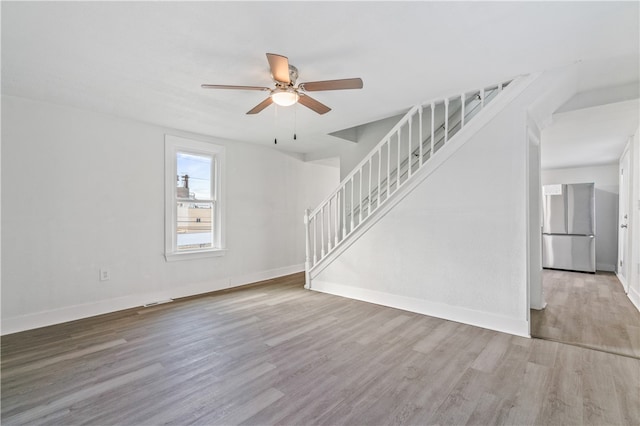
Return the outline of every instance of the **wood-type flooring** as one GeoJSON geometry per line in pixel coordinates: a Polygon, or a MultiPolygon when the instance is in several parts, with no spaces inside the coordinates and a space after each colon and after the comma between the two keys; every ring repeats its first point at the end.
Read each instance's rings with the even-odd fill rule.
{"type": "Polygon", "coordinates": [[[545,340],[522,338],[435,318],[302,289],[304,274],[296,274],[233,291],[213,293],[154,307],[128,310],[2,337],[1,392],[1,420],[3,425],[41,424],[54,425],[154,425],[158,424],[245,425],[464,425],[640,424],[640,360],[545,340]]]}
{"type": "Polygon", "coordinates": [[[593,274],[553,270],[543,270],[543,293],[548,306],[543,310],[531,310],[531,332],[532,336],[624,355],[640,358],[640,313],[630,301],[615,274],[607,272],[600,272],[593,274]]]}

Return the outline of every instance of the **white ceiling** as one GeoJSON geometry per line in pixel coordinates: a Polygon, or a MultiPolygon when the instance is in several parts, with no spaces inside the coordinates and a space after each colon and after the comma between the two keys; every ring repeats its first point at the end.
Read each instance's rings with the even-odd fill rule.
{"type": "Polygon", "coordinates": [[[565,168],[595,165],[610,164],[618,161],[630,136],[632,136],[640,123],[639,112],[639,100],[631,100],[586,108],[555,114],[551,125],[542,132],[542,156],[541,160],[543,169],[565,168]]]}
{"type": "Polygon", "coordinates": [[[583,72],[578,83],[582,91],[638,80],[639,30],[639,2],[493,2],[21,2],[2,2],[2,93],[73,106],[208,135],[273,146],[274,137],[278,138],[277,150],[307,153],[346,143],[327,133],[395,115],[422,101],[497,82],[514,76],[569,65],[581,61],[583,72]],[[244,114],[266,96],[263,92],[202,90],[200,83],[271,86],[265,52],[285,54],[300,71],[300,81],[363,77],[364,90],[319,92],[313,96],[334,109],[321,117],[305,108],[269,108],[255,117],[244,114]],[[299,139],[291,140],[295,128],[299,139]]]}

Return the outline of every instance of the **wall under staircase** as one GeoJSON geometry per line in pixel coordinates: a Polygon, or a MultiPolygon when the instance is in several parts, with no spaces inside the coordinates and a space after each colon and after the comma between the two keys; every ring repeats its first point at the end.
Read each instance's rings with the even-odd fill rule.
{"type": "MultiPolygon", "coordinates": [[[[530,106],[539,101],[550,81],[537,75],[518,78],[470,123],[455,135],[401,185],[396,193],[391,190],[390,202],[377,209],[376,202],[378,186],[384,203],[385,180],[359,197],[357,180],[352,185],[356,201],[348,202],[349,189],[347,184],[343,208],[356,218],[355,230],[329,247],[318,262],[313,259],[307,265],[308,285],[311,289],[384,305],[523,336],[529,336],[529,281],[539,267],[530,251],[540,222],[536,215],[539,183],[539,157],[538,125],[531,117],[530,106]],[[364,209],[364,218],[360,220],[358,208],[364,209]]],[[[334,229],[349,224],[350,218],[348,214],[335,216],[334,229]]],[[[394,170],[407,175],[406,166],[399,165],[394,170]]],[[[312,254],[317,247],[312,235],[312,254]]],[[[330,226],[331,217],[320,225],[330,226]]],[[[339,212],[341,201],[336,197],[339,212]]]]}

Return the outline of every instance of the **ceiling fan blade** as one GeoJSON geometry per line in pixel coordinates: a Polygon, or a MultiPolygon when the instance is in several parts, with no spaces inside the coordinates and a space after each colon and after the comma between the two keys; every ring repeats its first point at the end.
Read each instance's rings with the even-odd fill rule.
{"type": "Polygon", "coordinates": [[[260,112],[273,103],[272,98],[268,97],[245,114],[256,114],[260,112]]]}
{"type": "Polygon", "coordinates": [[[319,114],[324,114],[330,111],[332,109],[327,106],[312,98],[304,94],[300,94],[298,102],[303,105],[309,108],[319,114]]]}
{"type": "Polygon", "coordinates": [[[270,53],[266,54],[268,60],[272,75],[275,80],[281,83],[290,84],[289,65],[288,58],[284,56],[270,53]]]}
{"type": "Polygon", "coordinates": [[[302,90],[309,91],[319,91],[336,90],[355,89],[359,89],[363,88],[363,82],[361,78],[352,78],[348,79],[331,80],[301,83],[299,86],[302,90]]]}
{"type": "Polygon", "coordinates": [[[252,90],[267,91],[271,89],[267,88],[268,87],[248,86],[226,85],[202,84],[201,87],[207,89],[223,89],[246,90],[252,90]]]}

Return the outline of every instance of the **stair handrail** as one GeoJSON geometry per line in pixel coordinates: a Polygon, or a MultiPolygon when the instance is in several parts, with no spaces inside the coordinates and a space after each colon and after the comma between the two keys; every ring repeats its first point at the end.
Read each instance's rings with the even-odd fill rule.
{"type": "Polygon", "coordinates": [[[375,147],[371,149],[369,153],[353,169],[339,184],[336,190],[323,200],[315,209],[310,212],[309,216],[313,216],[318,213],[322,206],[324,205],[337,194],[348,181],[357,174],[366,163],[374,156],[378,149],[382,147],[387,141],[391,137],[398,131],[421,106],[422,105],[416,105],[409,109],[399,121],[381,140],[375,147]]]}
{"type": "MultiPolygon", "coordinates": [[[[408,172],[407,168],[412,167],[416,163],[420,161],[419,157],[421,152],[420,147],[413,148],[411,159],[411,166],[408,166],[409,162],[409,158],[404,158],[400,165],[402,176],[405,176],[408,172]]],[[[459,115],[460,115],[462,106],[448,116],[449,124],[459,115]]],[[[465,118],[479,108],[481,108],[481,103],[479,103],[469,110],[465,110],[465,118]]],[[[445,128],[444,123],[434,128],[434,135],[437,135],[440,131],[444,131],[445,128]]],[[[443,132],[442,135],[438,137],[434,143],[434,147],[443,142],[445,137],[443,132]]],[[[430,145],[431,135],[428,135],[422,142],[422,146],[430,145]]],[[[375,197],[372,202],[367,195],[363,200],[365,204],[375,202],[375,197]]],[[[377,186],[376,189],[372,191],[371,196],[378,193],[383,194],[377,186]]],[[[397,178],[398,169],[395,169],[390,173],[390,177],[395,174],[397,178]]],[[[453,129],[463,121],[459,121],[453,125],[449,130],[453,129]]],[[[386,186],[386,178],[380,182],[382,186],[386,186]]],[[[359,210],[359,205],[354,208],[354,214],[358,208],[359,210]]],[[[391,132],[386,136],[390,137],[394,134],[391,132]]],[[[430,150],[423,152],[425,156],[428,151],[430,155],[430,150]]]]}
{"type": "MultiPolygon", "coordinates": [[[[497,89],[499,94],[505,86],[511,83],[513,78],[502,82],[448,97],[436,99],[418,104],[409,109],[403,116],[352,170],[349,174],[342,179],[336,189],[330,194],[312,211],[307,209],[304,216],[306,243],[305,268],[309,284],[309,270],[334,249],[363,222],[363,203],[366,199],[367,215],[365,219],[387,201],[392,194],[391,187],[395,186],[394,193],[411,178],[414,163],[412,159],[415,152],[419,151],[417,171],[436,154],[434,138],[436,132],[435,119],[436,105],[444,104],[443,143],[447,143],[450,132],[459,124],[459,131],[466,126],[465,108],[468,94],[480,97],[480,111],[485,108],[486,91],[493,91],[497,89]],[[381,178],[383,148],[387,144],[386,159],[386,197],[381,201],[382,191],[380,187],[383,182],[381,178]],[[393,184],[389,181],[392,174],[391,154],[392,138],[397,135],[397,157],[393,164],[397,179],[393,184]],[[402,128],[408,124],[408,157],[401,161],[400,156],[402,149],[402,128]],[[416,113],[419,117],[419,127],[417,148],[413,150],[412,137],[412,124],[416,113]],[[423,131],[423,111],[429,107],[431,114],[429,137],[425,138],[423,131]],[[368,197],[363,197],[363,174],[368,163],[368,197]],[[358,174],[358,219],[354,218],[356,210],[354,206],[355,178],[358,174]],[[449,117],[449,102],[460,98],[460,108],[449,117]],[[372,182],[373,159],[378,154],[377,174],[377,182],[372,182]],[[317,258],[318,246],[317,236],[318,216],[320,214],[320,259],[317,258]],[[430,152],[428,160],[424,160],[423,146],[430,139],[430,152]],[[460,121],[449,128],[449,120],[457,114],[461,115],[460,121]],[[311,248],[311,230],[310,225],[312,221],[314,226],[313,241],[313,252],[311,248]],[[378,194],[374,203],[371,198],[374,192],[372,184],[377,184],[374,191],[378,194]],[[401,179],[405,174],[400,175],[402,168],[407,167],[405,181],[401,179]],[[350,203],[347,202],[347,190],[350,182],[350,203]],[[347,221],[347,203],[349,207],[350,221],[347,221]],[[328,227],[326,234],[324,229],[325,221],[328,227]],[[329,210],[325,216],[325,209],[329,210]],[[332,232],[332,218],[334,223],[332,232]],[[325,253],[325,246],[329,249],[325,253]]],[[[495,98],[495,94],[487,102],[495,98]]],[[[441,143],[439,138],[437,144],[441,143]]]]}
{"type": "MultiPolygon", "coordinates": [[[[320,208],[336,195],[346,183],[360,171],[360,170],[376,153],[398,130],[402,128],[419,109],[442,103],[457,98],[462,95],[452,95],[444,98],[439,97],[416,105],[409,109],[405,114],[387,133],[374,148],[372,148],[369,152],[352,170],[346,177],[342,179],[338,185],[337,189],[324,199],[316,208],[311,211],[309,215],[313,216],[319,212],[320,208]]],[[[478,92],[482,94],[488,89],[498,88],[500,90],[514,79],[508,79],[501,83],[490,85],[478,90],[473,90],[467,91],[462,94],[473,93],[478,92]]],[[[481,97],[484,101],[484,96],[481,97]]],[[[484,108],[484,102],[482,106],[484,108]]]]}

